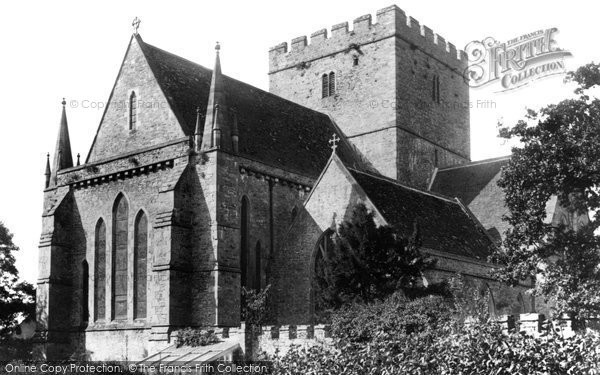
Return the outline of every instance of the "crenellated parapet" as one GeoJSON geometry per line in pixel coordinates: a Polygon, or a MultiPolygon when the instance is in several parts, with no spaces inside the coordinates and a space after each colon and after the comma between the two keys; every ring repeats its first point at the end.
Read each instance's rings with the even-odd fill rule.
{"type": "MultiPolygon", "coordinates": [[[[579,322],[575,321],[569,314],[562,314],[552,319],[547,319],[544,314],[534,313],[524,313],[526,314],[500,315],[495,317],[491,320],[500,326],[504,333],[513,332],[519,332],[526,335],[537,337],[547,334],[551,331],[563,337],[567,338],[573,336],[579,329],[579,322]]],[[[600,317],[589,317],[584,320],[586,329],[597,331],[600,329],[600,317]]],[[[467,319],[464,323],[468,326],[475,323],[472,319],[467,319]]]]}
{"type": "Polygon", "coordinates": [[[462,72],[467,66],[467,56],[465,52],[457,50],[454,44],[448,42],[441,36],[433,32],[431,28],[421,24],[414,17],[407,17],[404,11],[395,5],[377,10],[375,23],[369,14],[354,19],[351,31],[348,22],[340,23],[332,26],[330,36],[327,29],[323,29],[316,31],[310,35],[310,42],[307,36],[302,36],[292,39],[289,50],[287,41],[271,48],[269,52],[269,74],[297,66],[301,64],[308,64],[312,61],[321,58],[358,49],[362,46],[389,38],[396,37],[408,43],[412,49],[417,49],[455,70],[462,72]]]}
{"type": "Polygon", "coordinates": [[[299,346],[328,345],[332,343],[329,326],[323,325],[284,325],[280,326],[263,326],[260,332],[256,337],[258,353],[264,352],[268,354],[273,354],[278,353],[283,355],[292,345],[299,346]]]}

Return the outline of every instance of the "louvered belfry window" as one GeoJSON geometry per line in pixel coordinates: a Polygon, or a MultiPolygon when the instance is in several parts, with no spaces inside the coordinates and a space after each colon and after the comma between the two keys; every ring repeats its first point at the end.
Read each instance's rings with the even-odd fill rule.
{"type": "Polygon", "coordinates": [[[329,77],[327,74],[323,74],[322,79],[322,98],[325,98],[329,96],[329,77]]]}
{"type": "Polygon", "coordinates": [[[331,73],[326,73],[322,75],[322,98],[324,98],[335,95],[336,87],[335,73],[333,72],[329,72],[331,73]]]}
{"type": "Polygon", "coordinates": [[[335,93],[336,89],[335,85],[336,86],[335,82],[336,82],[335,78],[335,74],[334,72],[330,72],[329,75],[329,96],[333,96],[335,93]]]}

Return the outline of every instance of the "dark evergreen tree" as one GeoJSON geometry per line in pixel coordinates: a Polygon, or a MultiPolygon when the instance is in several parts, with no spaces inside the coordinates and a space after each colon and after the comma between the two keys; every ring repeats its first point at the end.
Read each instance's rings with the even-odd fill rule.
{"type": "Polygon", "coordinates": [[[352,302],[370,302],[382,299],[397,291],[416,287],[421,279],[424,270],[433,266],[434,262],[420,252],[420,238],[416,223],[414,232],[410,238],[402,237],[392,226],[377,226],[372,213],[361,203],[355,207],[350,218],[340,224],[336,232],[331,232],[331,242],[334,246],[327,246],[324,254],[317,254],[314,284],[316,310],[321,311],[335,309],[352,302]]]}

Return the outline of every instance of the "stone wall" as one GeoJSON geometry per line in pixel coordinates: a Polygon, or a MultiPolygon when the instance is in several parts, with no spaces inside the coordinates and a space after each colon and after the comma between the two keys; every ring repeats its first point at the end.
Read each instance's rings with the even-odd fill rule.
{"type": "MultiPolygon", "coordinates": [[[[277,324],[307,324],[312,322],[313,313],[312,280],[314,273],[314,260],[317,243],[323,232],[329,229],[333,229],[349,216],[356,204],[361,203],[374,212],[375,223],[386,224],[385,220],[370,201],[360,186],[356,184],[338,158],[334,156],[293,223],[286,235],[286,241],[274,256],[272,301],[276,314],[277,324]]],[[[461,273],[469,285],[479,290],[485,289],[491,293],[493,299],[492,312],[497,313],[531,312],[535,308],[525,292],[531,285],[524,283],[513,289],[500,284],[493,278],[492,271],[496,268],[492,264],[467,257],[455,255],[430,249],[422,249],[436,260],[436,267],[425,274],[428,283],[431,284],[455,278],[461,273]]]]}
{"type": "MultiPolygon", "coordinates": [[[[90,163],[127,152],[136,151],[143,148],[157,145],[186,136],[156,80],[136,39],[133,37],[116,80],[86,162],[90,163]],[[132,91],[135,91],[137,99],[137,125],[132,131],[129,127],[129,99],[132,91]]],[[[85,105],[82,100],[81,105],[85,105]]]]}
{"type": "Polygon", "coordinates": [[[469,93],[462,75],[467,63],[466,55],[426,26],[421,27],[418,21],[411,17],[407,18],[401,9],[394,6],[377,11],[377,23],[372,23],[370,14],[355,19],[352,32],[346,23],[333,25],[330,37],[326,29],[312,33],[309,45],[306,37],[295,38],[288,53],[287,42],[274,47],[269,52],[270,92],[331,115],[345,134],[381,173],[418,187],[425,187],[434,166],[449,166],[470,160],[469,93]],[[321,89],[321,76],[331,72],[335,72],[336,94],[323,99],[321,89]],[[439,84],[439,89],[435,88],[435,79],[439,84]]]}
{"type": "Polygon", "coordinates": [[[299,346],[304,348],[315,345],[331,345],[333,342],[329,333],[329,327],[324,325],[284,325],[282,326],[262,326],[260,332],[255,338],[255,348],[253,348],[253,353],[254,357],[258,354],[265,353],[271,356],[276,354],[282,356],[288,351],[291,346],[299,346]]]}

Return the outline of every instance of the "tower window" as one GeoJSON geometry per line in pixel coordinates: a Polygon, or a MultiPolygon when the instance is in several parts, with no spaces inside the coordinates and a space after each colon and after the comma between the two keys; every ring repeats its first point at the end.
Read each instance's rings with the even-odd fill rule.
{"type": "Polygon", "coordinates": [[[356,66],[357,66],[359,61],[359,57],[355,55],[354,57],[353,55],[353,65],[356,66]]]}
{"type": "Polygon", "coordinates": [[[132,91],[130,96],[129,99],[129,130],[135,130],[137,123],[137,97],[135,91],[132,91]]]}
{"type": "Polygon", "coordinates": [[[335,85],[336,87],[335,78],[335,74],[334,72],[330,72],[329,74],[326,73],[322,75],[322,98],[327,98],[325,97],[333,96],[335,93],[335,85]]]}
{"type": "Polygon", "coordinates": [[[434,75],[432,81],[432,100],[437,103],[440,103],[440,82],[439,77],[438,75],[434,75]]]}
{"type": "Polygon", "coordinates": [[[329,79],[327,74],[323,74],[322,79],[322,98],[325,98],[329,96],[329,79]]]}
{"type": "Polygon", "coordinates": [[[335,94],[335,74],[334,72],[330,72],[329,75],[329,95],[331,96],[335,94]]]}

